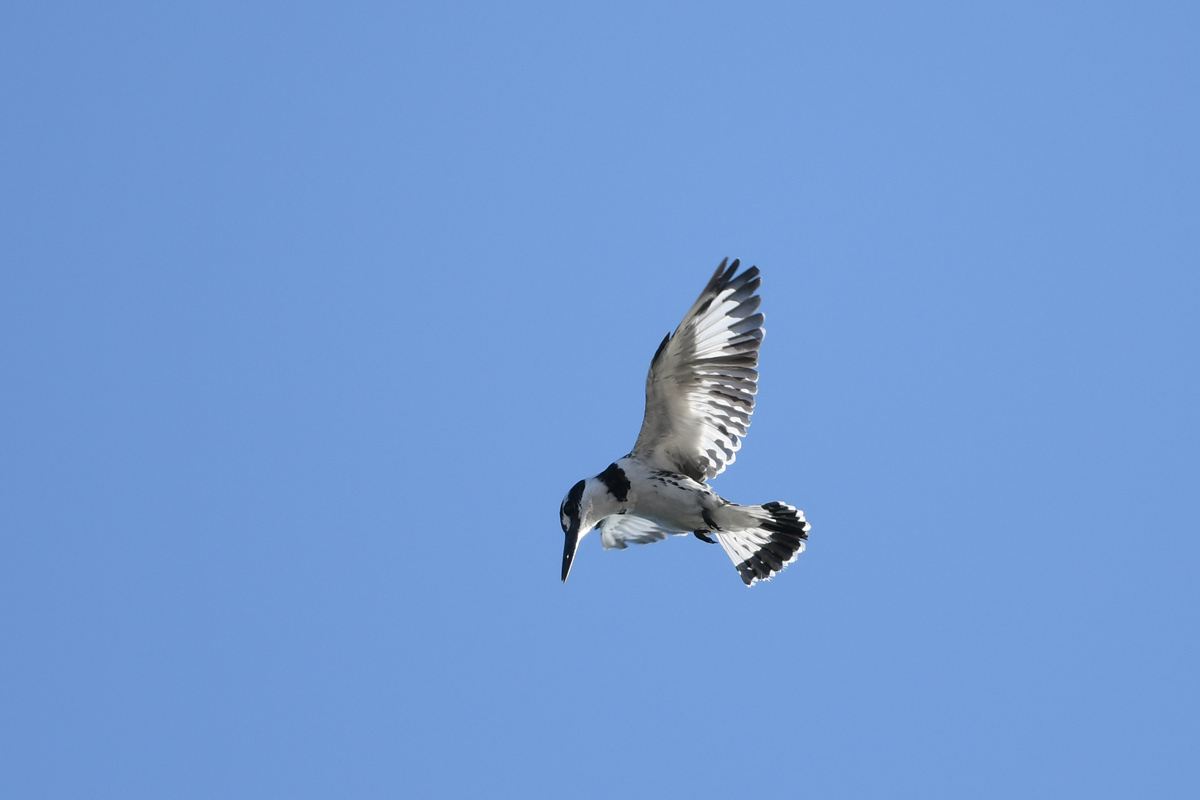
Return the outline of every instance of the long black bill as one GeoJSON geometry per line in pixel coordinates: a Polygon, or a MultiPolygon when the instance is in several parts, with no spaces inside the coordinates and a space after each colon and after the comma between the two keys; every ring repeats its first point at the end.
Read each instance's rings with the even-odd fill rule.
{"type": "Polygon", "coordinates": [[[561,578],[564,583],[566,581],[572,566],[574,557],[579,541],[579,529],[576,523],[566,532],[562,566],[562,573],[561,578]]]}

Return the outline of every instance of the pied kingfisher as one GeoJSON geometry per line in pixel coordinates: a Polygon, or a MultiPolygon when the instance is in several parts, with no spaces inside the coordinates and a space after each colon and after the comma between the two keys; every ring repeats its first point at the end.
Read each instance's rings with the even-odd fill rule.
{"type": "Polygon", "coordinates": [[[559,509],[565,538],[561,579],[566,582],[580,539],[598,525],[604,549],[624,549],[629,543],[646,544],[689,532],[707,543],[721,543],[747,586],[773,577],[804,551],[810,527],[801,511],[781,501],[745,507],[723,499],[705,484],[733,462],[750,422],[756,392],[758,351],[764,335],[757,266],[738,274],[739,260],[722,262],[675,332],[665,337],[652,359],[646,384],[646,406],[642,428],[631,453],[617,460],[596,476],[574,484],[559,509]]]}

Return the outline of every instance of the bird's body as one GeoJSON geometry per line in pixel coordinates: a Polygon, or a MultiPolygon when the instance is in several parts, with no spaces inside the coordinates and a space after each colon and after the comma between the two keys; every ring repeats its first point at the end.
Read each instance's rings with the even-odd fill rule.
{"type": "MultiPolygon", "coordinates": [[[[601,517],[632,515],[649,521],[669,533],[685,533],[708,528],[704,517],[725,502],[706,485],[678,473],[654,468],[635,456],[629,455],[618,460],[596,478],[596,510],[608,512],[601,517]]],[[[624,547],[614,540],[610,547],[624,547]]],[[[614,520],[610,526],[610,530],[621,521],[614,520]]]]}
{"type": "Polygon", "coordinates": [[[664,339],[651,363],[646,389],[647,405],[642,430],[633,450],[596,476],[576,483],[563,502],[560,513],[565,539],[562,578],[565,583],[580,539],[598,525],[605,549],[623,549],[630,543],[643,544],[690,532],[706,542],[721,543],[747,585],[773,577],[803,551],[809,527],[801,511],[781,502],[745,507],[724,500],[705,483],[733,462],[749,423],[757,387],[757,355],[763,336],[756,267],[737,275],[738,260],[729,265],[724,260],[677,330],[664,339]]]}
{"type": "Polygon", "coordinates": [[[614,463],[627,475],[631,484],[627,511],[652,521],[670,532],[689,532],[709,529],[704,515],[709,515],[726,503],[706,485],[679,473],[653,468],[634,456],[626,456],[614,463]]]}

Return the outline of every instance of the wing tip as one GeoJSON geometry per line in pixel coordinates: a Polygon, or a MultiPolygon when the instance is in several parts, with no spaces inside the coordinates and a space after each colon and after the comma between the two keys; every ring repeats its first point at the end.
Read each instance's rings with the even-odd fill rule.
{"type": "Polygon", "coordinates": [[[706,291],[716,290],[720,291],[726,289],[736,282],[740,287],[759,277],[760,271],[758,267],[752,265],[743,272],[738,274],[741,263],[740,258],[726,258],[721,261],[709,282],[706,291]]]}

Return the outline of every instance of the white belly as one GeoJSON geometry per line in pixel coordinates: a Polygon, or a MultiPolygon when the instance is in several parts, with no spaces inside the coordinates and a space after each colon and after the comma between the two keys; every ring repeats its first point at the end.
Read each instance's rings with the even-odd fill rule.
{"type": "Polygon", "coordinates": [[[723,504],[722,500],[705,485],[680,474],[664,472],[647,467],[635,459],[625,458],[617,462],[630,480],[629,512],[649,519],[670,530],[683,531],[707,530],[711,528],[702,516],[705,509],[712,510],[723,504]]]}

